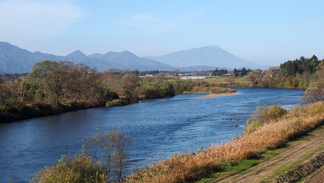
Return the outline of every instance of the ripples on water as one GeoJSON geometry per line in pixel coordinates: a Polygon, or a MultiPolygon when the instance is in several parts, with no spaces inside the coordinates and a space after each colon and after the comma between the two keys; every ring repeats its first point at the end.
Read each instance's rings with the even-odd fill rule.
{"type": "Polygon", "coordinates": [[[241,88],[234,88],[241,93],[237,95],[207,98],[190,99],[203,94],[183,94],[171,98],[143,101],[139,103],[121,107],[99,108],[76,111],[63,114],[31,119],[0,125],[0,182],[8,182],[9,178],[17,182],[27,182],[45,166],[58,161],[62,154],[75,154],[80,152],[83,136],[90,136],[96,133],[96,129],[122,129],[133,141],[129,149],[131,165],[130,171],[149,165],[160,157],[164,159],[168,156],[172,156],[175,152],[186,152],[190,150],[196,151],[199,147],[207,147],[218,141],[230,140],[242,134],[244,124],[258,105],[267,105],[280,104],[287,109],[294,106],[300,101],[304,91],[300,90],[241,88]]]}

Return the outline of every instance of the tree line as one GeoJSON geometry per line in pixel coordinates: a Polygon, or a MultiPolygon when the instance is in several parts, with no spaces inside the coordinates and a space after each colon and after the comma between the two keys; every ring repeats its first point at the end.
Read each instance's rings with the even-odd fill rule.
{"type": "Polygon", "coordinates": [[[160,72],[154,77],[139,77],[140,72],[136,71],[128,71],[110,68],[103,72],[99,72],[95,69],[83,64],[74,64],[68,61],[42,61],[34,65],[32,70],[29,74],[17,75],[5,80],[0,78],[0,121],[3,122],[44,115],[61,113],[67,111],[85,108],[109,105],[122,105],[136,102],[141,99],[151,99],[156,98],[171,97],[184,91],[191,91],[194,86],[200,86],[205,87],[209,83],[202,81],[180,80],[176,71],[173,77],[165,77],[165,73],[160,72]]]}
{"type": "Polygon", "coordinates": [[[311,58],[300,57],[300,59],[296,59],[293,61],[289,60],[285,62],[278,67],[271,67],[267,70],[263,71],[260,69],[258,69],[251,71],[246,78],[252,82],[252,87],[261,87],[284,88],[296,88],[305,89],[309,87],[311,83],[318,79],[322,79],[317,77],[316,73],[319,68],[318,66],[324,61],[320,61],[314,54],[311,58]]]}

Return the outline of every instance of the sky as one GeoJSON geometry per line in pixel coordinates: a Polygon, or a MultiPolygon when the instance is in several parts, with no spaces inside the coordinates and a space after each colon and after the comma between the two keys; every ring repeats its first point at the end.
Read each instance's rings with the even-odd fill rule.
{"type": "Polygon", "coordinates": [[[203,0],[97,0],[90,1],[81,0],[0,0],[0,41],[8,42],[19,47],[33,52],[38,51],[64,56],[76,50],[80,50],[87,55],[95,53],[106,53],[110,51],[122,51],[127,50],[139,56],[158,56],[183,50],[213,45],[218,46],[235,55],[251,62],[268,65],[278,65],[288,60],[293,60],[301,56],[310,57],[315,54],[319,59],[324,59],[324,1],[320,0],[203,0]]]}

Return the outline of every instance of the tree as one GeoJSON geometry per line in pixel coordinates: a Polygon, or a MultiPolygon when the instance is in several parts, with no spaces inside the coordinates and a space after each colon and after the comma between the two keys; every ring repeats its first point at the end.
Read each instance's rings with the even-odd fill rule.
{"type": "Polygon", "coordinates": [[[252,82],[252,86],[255,87],[259,86],[259,84],[262,84],[263,74],[262,70],[261,69],[258,69],[251,71],[247,77],[247,79],[251,81],[252,82]]]}
{"type": "Polygon", "coordinates": [[[304,94],[302,103],[310,103],[324,100],[324,62],[322,61],[318,66],[316,69],[316,77],[306,90],[304,94]]]}
{"type": "Polygon", "coordinates": [[[92,69],[89,67],[83,64],[76,64],[71,70],[69,76],[70,80],[68,81],[69,85],[69,89],[68,90],[71,96],[72,94],[73,96],[73,101],[78,101],[82,96],[84,100],[86,100],[94,95],[94,92],[98,84],[97,82],[98,78],[99,77],[97,72],[96,69],[92,69]]]}
{"type": "Polygon", "coordinates": [[[115,69],[111,68],[104,71],[101,76],[103,78],[101,79],[104,85],[109,89],[117,92],[118,93],[122,92],[123,88],[122,86],[122,82],[123,72],[121,70],[117,69],[115,69]]]}
{"type": "Polygon", "coordinates": [[[247,70],[244,66],[241,71],[241,76],[246,76],[250,71],[251,70],[247,70]]]}
{"type": "Polygon", "coordinates": [[[316,73],[317,87],[320,89],[324,90],[324,62],[322,61],[318,66],[316,69],[316,73]]]}
{"type": "Polygon", "coordinates": [[[165,73],[162,72],[156,75],[156,80],[161,83],[165,82],[163,81],[167,79],[165,78],[165,76],[166,78],[165,73]]]}
{"type": "Polygon", "coordinates": [[[173,73],[174,78],[178,81],[180,80],[180,73],[181,75],[180,70],[175,70],[173,73]]]}
{"type": "Polygon", "coordinates": [[[20,101],[24,101],[24,99],[28,90],[29,86],[28,79],[28,77],[25,78],[21,77],[17,79],[16,79],[13,84],[15,86],[13,86],[15,90],[17,96],[19,96],[20,100],[20,101]]]}
{"type": "Polygon", "coordinates": [[[73,63],[72,62],[64,61],[60,62],[50,61],[44,61],[37,63],[33,66],[33,71],[32,69],[31,76],[34,78],[41,80],[44,85],[54,94],[53,101],[54,105],[59,103],[58,98],[61,96],[67,92],[68,92],[69,82],[71,80],[70,75],[70,71],[71,71],[73,67],[73,63]]]}
{"type": "Polygon", "coordinates": [[[128,166],[129,161],[129,157],[127,152],[127,148],[130,144],[130,140],[125,133],[119,130],[112,130],[107,133],[103,130],[98,130],[96,134],[90,137],[84,137],[83,140],[84,143],[82,149],[82,154],[93,157],[96,161],[100,161],[104,163],[105,170],[108,177],[108,182],[113,181],[122,182],[125,176],[126,170],[128,166]]]}
{"type": "Polygon", "coordinates": [[[234,77],[237,77],[239,74],[239,69],[238,71],[235,67],[233,73],[234,77]]]}
{"type": "Polygon", "coordinates": [[[0,108],[1,110],[3,106],[5,106],[10,103],[15,103],[16,101],[15,96],[14,98],[13,93],[9,84],[7,83],[0,83],[0,108]]]}
{"type": "Polygon", "coordinates": [[[217,67],[212,73],[213,76],[222,76],[226,74],[227,72],[227,70],[225,69],[220,69],[220,71],[217,67]]]}
{"type": "Polygon", "coordinates": [[[278,73],[278,68],[276,67],[270,67],[269,69],[264,72],[264,77],[262,78],[262,82],[264,87],[277,87],[276,84],[276,77],[278,73]]]}

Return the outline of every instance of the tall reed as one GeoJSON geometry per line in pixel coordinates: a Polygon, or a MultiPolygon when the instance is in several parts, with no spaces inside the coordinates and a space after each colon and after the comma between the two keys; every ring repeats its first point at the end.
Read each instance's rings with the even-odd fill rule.
{"type": "Polygon", "coordinates": [[[285,115],[277,119],[265,124],[252,132],[241,136],[231,141],[218,143],[212,145],[207,149],[203,149],[198,152],[178,153],[171,157],[157,163],[149,167],[140,170],[127,178],[127,182],[182,182],[198,180],[206,176],[211,173],[219,171],[221,167],[224,163],[238,162],[242,160],[250,158],[269,149],[277,148],[288,142],[288,141],[305,134],[320,125],[324,124],[324,102],[317,102],[305,107],[296,108],[291,110],[285,115]]]}

